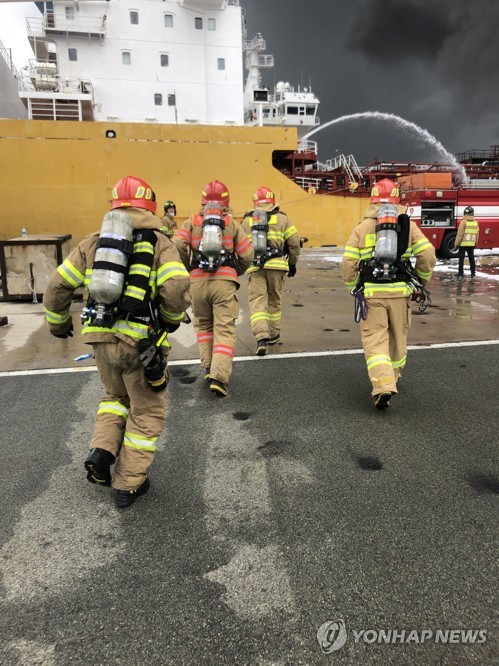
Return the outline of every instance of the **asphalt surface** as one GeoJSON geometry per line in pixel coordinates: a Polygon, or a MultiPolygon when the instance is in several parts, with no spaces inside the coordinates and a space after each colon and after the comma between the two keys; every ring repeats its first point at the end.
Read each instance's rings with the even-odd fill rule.
{"type": "Polygon", "coordinates": [[[2,582],[0,663],[7,665],[124,664],[498,664],[497,614],[497,506],[499,486],[497,403],[499,345],[411,351],[399,394],[386,413],[372,409],[363,355],[237,361],[227,400],[212,397],[196,365],[173,366],[169,395],[169,419],[151,474],[151,491],[128,510],[116,510],[112,491],[86,483],[83,465],[101,391],[96,373],[2,377],[0,383],[2,468],[0,529],[2,582]],[[486,630],[486,641],[479,644],[379,644],[355,643],[353,632],[361,630],[486,630]],[[343,619],[349,634],[345,645],[332,654],[323,654],[315,634],[324,622],[343,619]]]}

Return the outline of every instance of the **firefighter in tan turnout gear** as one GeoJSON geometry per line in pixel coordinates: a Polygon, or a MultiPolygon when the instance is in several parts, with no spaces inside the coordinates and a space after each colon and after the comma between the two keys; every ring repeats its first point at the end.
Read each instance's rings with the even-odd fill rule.
{"type": "Polygon", "coordinates": [[[44,296],[44,307],[50,333],[59,338],[72,337],[73,326],[70,306],[74,290],[84,285],[90,294],[82,314],[82,332],[87,343],[92,345],[98,371],[106,392],[99,405],[95,427],[85,465],[88,481],[105,486],[111,485],[111,466],[116,462],[112,484],[115,489],[118,508],[128,506],[149,489],[148,471],[155,453],[157,440],[163,429],[166,417],[166,388],[168,377],[166,358],[169,346],[167,333],[176,330],[185,317],[185,311],[189,304],[189,277],[174,245],[160,229],[161,221],[155,214],[157,206],[154,193],[148,184],[139,178],[128,176],[119,181],[113,189],[111,210],[104,218],[100,232],[89,235],[69,255],[52,275],[44,296]]]}
{"type": "Polygon", "coordinates": [[[202,365],[211,391],[218,396],[227,396],[236,341],[235,324],[239,309],[236,292],[240,285],[238,277],[244,273],[253,259],[252,247],[241,226],[236,223],[228,212],[229,192],[224,184],[216,180],[207,184],[202,194],[202,207],[199,213],[189,218],[175,234],[174,240],[182,260],[190,272],[192,305],[195,318],[194,322],[202,365]]]}
{"type": "Polygon", "coordinates": [[[262,186],[257,189],[253,197],[254,210],[246,214],[242,226],[252,244],[255,255],[252,266],[248,269],[249,279],[248,290],[251,328],[257,342],[257,355],[262,356],[267,355],[267,345],[274,345],[280,341],[283,287],[286,275],[293,278],[296,273],[296,266],[300,252],[300,238],[297,230],[286,215],[275,204],[275,196],[269,188],[262,186]]]}
{"type": "Polygon", "coordinates": [[[361,325],[361,336],[369,377],[371,381],[374,405],[379,409],[387,409],[393,395],[397,393],[397,382],[406,363],[407,337],[411,317],[410,300],[425,300],[428,292],[424,288],[431,276],[436,261],[434,248],[415,223],[410,222],[400,202],[398,185],[389,179],[383,179],[374,186],[371,193],[371,203],[362,222],[355,227],[345,247],[342,264],[342,272],[345,283],[355,296],[361,325]],[[416,259],[415,270],[411,266],[409,259],[413,255],[416,259]]]}

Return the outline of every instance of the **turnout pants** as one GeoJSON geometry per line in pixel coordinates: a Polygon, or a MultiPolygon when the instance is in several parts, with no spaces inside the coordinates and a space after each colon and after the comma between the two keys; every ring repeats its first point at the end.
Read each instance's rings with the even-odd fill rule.
{"type": "Polygon", "coordinates": [[[257,341],[270,338],[280,334],[281,322],[282,295],[286,271],[262,268],[249,274],[249,282],[248,286],[251,329],[257,341]]]}
{"type": "Polygon", "coordinates": [[[210,370],[210,378],[228,384],[231,375],[236,339],[235,324],[239,311],[239,306],[236,293],[238,286],[235,282],[228,280],[214,279],[191,282],[191,297],[194,316],[194,325],[197,335],[201,363],[203,367],[210,370]]]}
{"type": "Polygon", "coordinates": [[[133,490],[139,487],[144,481],[155,454],[157,440],[163,429],[166,419],[166,391],[154,392],[149,386],[145,378],[144,367],[139,359],[137,349],[117,338],[115,343],[103,342],[93,344],[95,359],[100,378],[106,392],[99,405],[93,437],[89,448],[100,448],[110,452],[117,458],[112,486],[117,489],[133,490]]]}
{"type": "Polygon", "coordinates": [[[469,261],[471,275],[475,276],[475,269],[474,246],[460,246],[458,250],[459,255],[458,275],[464,275],[464,264],[465,256],[467,253],[469,261]]]}
{"type": "Polygon", "coordinates": [[[407,344],[407,336],[411,319],[410,298],[406,297],[399,298],[373,299],[367,299],[368,310],[366,319],[361,321],[361,337],[367,365],[368,372],[372,385],[372,395],[375,396],[381,393],[388,392],[397,393],[397,381],[406,362],[407,344]]]}

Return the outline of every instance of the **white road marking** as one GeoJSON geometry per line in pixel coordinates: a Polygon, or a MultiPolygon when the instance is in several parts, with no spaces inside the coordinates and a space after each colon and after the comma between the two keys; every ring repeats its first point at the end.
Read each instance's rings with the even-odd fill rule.
{"type": "MultiPolygon", "coordinates": [[[[270,354],[264,358],[255,356],[243,356],[234,358],[234,362],[249,361],[256,361],[260,363],[273,360],[296,358],[311,358],[325,356],[335,356],[363,354],[363,349],[353,349],[349,350],[332,350],[312,352],[294,352],[270,354]]],[[[97,370],[95,366],[83,367],[61,368],[15,371],[8,371],[0,372],[0,377],[23,376],[66,373],[93,372],[97,370]]],[[[499,344],[499,339],[487,340],[466,341],[443,343],[437,343],[425,345],[410,345],[407,349],[411,351],[445,348],[451,348],[496,345],[499,344]]],[[[200,359],[186,359],[184,360],[176,360],[168,362],[168,366],[200,365],[200,359]]]]}

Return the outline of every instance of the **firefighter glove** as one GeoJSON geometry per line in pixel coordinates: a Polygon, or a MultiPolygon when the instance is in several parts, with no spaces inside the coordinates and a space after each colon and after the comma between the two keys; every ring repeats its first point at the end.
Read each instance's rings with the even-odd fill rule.
{"type": "Polygon", "coordinates": [[[296,266],[295,264],[289,264],[289,270],[286,276],[290,278],[295,276],[297,271],[296,266]]]}
{"type": "Polygon", "coordinates": [[[55,333],[51,334],[55,337],[62,339],[65,339],[69,337],[73,337],[73,332],[74,328],[72,323],[71,323],[69,328],[66,332],[57,334],[55,333]]]}

